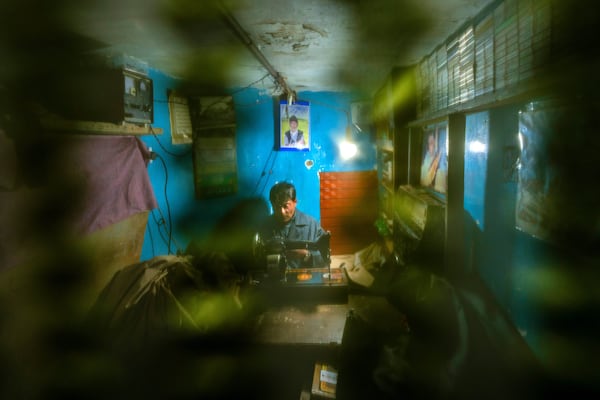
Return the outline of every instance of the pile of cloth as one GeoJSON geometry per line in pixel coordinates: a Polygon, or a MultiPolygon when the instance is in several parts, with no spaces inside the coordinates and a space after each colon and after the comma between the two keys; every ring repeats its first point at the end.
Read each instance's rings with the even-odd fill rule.
{"type": "Polygon", "coordinates": [[[143,343],[175,335],[210,335],[236,330],[243,324],[244,312],[239,296],[240,275],[234,270],[229,260],[224,254],[216,252],[197,255],[167,255],[155,257],[149,260],[130,265],[118,271],[101,292],[90,312],[90,322],[98,330],[110,336],[114,342],[143,343]]]}

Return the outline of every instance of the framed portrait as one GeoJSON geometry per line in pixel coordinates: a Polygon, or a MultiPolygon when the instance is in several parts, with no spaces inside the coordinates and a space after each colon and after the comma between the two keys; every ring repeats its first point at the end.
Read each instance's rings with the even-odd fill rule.
{"type": "Polygon", "coordinates": [[[422,187],[429,188],[441,194],[446,194],[447,190],[447,159],[448,153],[447,130],[447,122],[433,125],[425,127],[423,132],[420,175],[420,184],[422,187]]]}
{"type": "Polygon", "coordinates": [[[305,151],[310,151],[310,102],[300,101],[290,104],[286,100],[281,100],[279,106],[279,111],[278,150],[305,151]]]}

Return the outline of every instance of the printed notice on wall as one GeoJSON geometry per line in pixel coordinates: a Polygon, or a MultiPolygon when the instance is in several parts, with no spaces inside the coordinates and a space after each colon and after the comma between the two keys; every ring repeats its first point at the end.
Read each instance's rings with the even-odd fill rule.
{"type": "Polygon", "coordinates": [[[171,130],[172,144],[187,144],[192,143],[193,137],[193,131],[188,102],[187,98],[172,91],[170,91],[168,96],[171,130]]]}
{"type": "Polygon", "coordinates": [[[233,194],[237,191],[237,165],[235,137],[231,130],[224,129],[216,131],[214,136],[207,136],[197,137],[194,141],[194,151],[193,155],[194,167],[195,191],[197,198],[215,197],[233,194]]]}
{"type": "Polygon", "coordinates": [[[233,98],[229,95],[219,97],[190,97],[190,106],[192,122],[194,131],[193,140],[193,154],[195,189],[196,198],[205,198],[231,195],[237,192],[238,183],[237,170],[236,119],[233,98]]]}

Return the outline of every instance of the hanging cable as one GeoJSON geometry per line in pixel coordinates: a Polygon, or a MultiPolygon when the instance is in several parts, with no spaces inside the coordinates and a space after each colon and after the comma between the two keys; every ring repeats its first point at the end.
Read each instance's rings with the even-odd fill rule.
{"type": "Polygon", "coordinates": [[[171,254],[171,249],[172,227],[172,223],[170,207],[168,196],[167,188],[168,182],[168,170],[165,162],[163,158],[158,154],[157,155],[158,159],[160,160],[163,166],[165,173],[165,179],[164,190],[165,202],[167,210],[168,220],[168,254],[171,254]]]}
{"type": "MultiPolygon", "coordinates": [[[[167,186],[168,184],[168,170],[165,162],[163,158],[159,154],[155,153],[157,157],[161,162],[163,166],[165,173],[165,180],[164,189],[165,203],[167,208],[168,224],[168,244],[167,246],[168,250],[168,254],[171,254],[172,230],[172,222],[170,206],[168,198],[167,186]]],[[[160,207],[159,210],[160,212],[160,207]]]]}
{"type": "Polygon", "coordinates": [[[249,35],[242,27],[227,7],[223,4],[222,0],[218,2],[221,14],[225,21],[243,43],[251,52],[255,57],[267,70],[277,84],[283,88],[286,97],[296,93],[290,89],[284,78],[273,66],[264,55],[253,41],[249,35]]]}
{"type": "Polygon", "coordinates": [[[256,184],[252,193],[252,195],[256,195],[256,191],[259,185],[261,180],[265,177],[268,163],[269,163],[270,159],[274,152],[274,150],[271,150],[271,151],[265,162],[260,176],[257,180],[256,184]]]}
{"type": "Polygon", "coordinates": [[[185,152],[181,153],[173,153],[167,150],[160,141],[157,136],[153,129],[150,126],[150,131],[154,137],[159,146],[165,153],[178,158],[185,157],[191,154],[192,150],[191,149],[185,152]]]}
{"type": "Polygon", "coordinates": [[[269,175],[265,180],[263,187],[260,192],[261,196],[263,194],[268,182],[269,182],[269,176],[272,175],[273,169],[274,166],[279,152],[275,152],[275,157],[274,157],[270,167],[268,176],[269,175]]]}
{"type": "MultiPolygon", "coordinates": [[[[167,224],[165,220],[164,215],[161,209],[157,208],[160,218],[158,221],[153,213],[153,217],[158,227],[161,238],[165,244],[165,245],[170,246],[169,240],[175,245],[177,255],[182,253],[181,246],[177,242],[172,234],[171,235],[172,230],[167,224]],[[165,235],[160,229],[161,227],[164,227],[165,235]]],[[[169,247],[169,249],[169,255],[171,252],[169,247]]]]}
{"type": "MultiPolygon", "coordinates": [[[[168,228],[166,225],[166,221],[165,221],[161,211],[159,207],[157,209],[159,213],[159,217],[158,219],[155,213],[155,210],[152,210],[152,215],[155,225],[156,223],[158,233],[164,244],[168,246],[168,228]],[[165,233],[160,229],[164,227],[165,233]]],[[[170,253],[170,250],[168,250],[168,253],[170,253]]]]}
{"type": "Polygon", "coordinates": [[[230,93],[230,95],[233,95],[237,93],[247,89],[260,82],[264,81],[270,74],[268,73],[266,74],[260,78],[241,88],[230,93]]]}

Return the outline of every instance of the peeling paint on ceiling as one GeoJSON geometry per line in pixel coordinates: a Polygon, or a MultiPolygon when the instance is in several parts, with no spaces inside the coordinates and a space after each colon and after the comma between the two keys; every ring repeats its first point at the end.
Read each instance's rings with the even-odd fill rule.
{"type": "Polygon", "coordinates": [[[284,51],[289,50],[298,51],[308,47],[312,44],[318,44],[319,39],[324,36],[314,29],[307,29],[305,24],[291,23],[277,23],[262,24],[257,26],[255,30],[255,34],[259,38],[256,40],[259,47],[266,46],[272,47],[276,51],[284,51]]]}
{"type": "MultiPolygon", "coordinates": [[[[222,0],[265,57],[286,80],[289,86],[297,90],[324,91],[362,91],[371,93],[379,87],[392,67],[415,64],[432,51],[466,22],[494,0],[373,0],[369,1],[323,0],[222,0]]],[[[205,0],[201,2],[177,2],[179,8],[166,9],[164,0],[98,0],[90,4],[82,2],[73,5],[70,15],[73,28],[82,34],[106,43],[105,52],[122,52],[140,59],[170,75],[231,87],[245,86],[264,76],[266,69],[261,64],[214,12],[215,0],[205,0]]]]}

